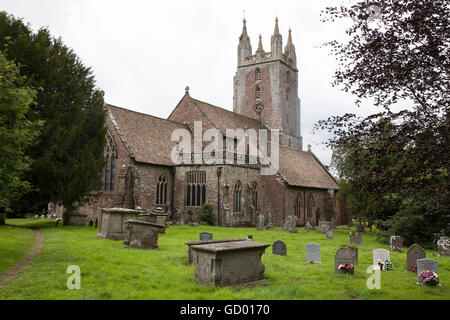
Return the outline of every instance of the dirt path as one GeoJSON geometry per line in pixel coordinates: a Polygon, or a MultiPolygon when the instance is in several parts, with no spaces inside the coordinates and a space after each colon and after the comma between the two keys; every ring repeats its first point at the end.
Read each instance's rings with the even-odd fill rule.
{"type": "Polygon", "coordinates": [[[0,276],[0,287],[5,283],[9,281],[13,280],[19,277],[21,272],[28,264],[32,262],[35,256],[40,253],[42,246],[43,248],[44,237],[41,231],[37,229],[32,229],[34,236],[34,245],[32,249],[28,251],[25,257],[17,262],[12,268],[0,276]]]}

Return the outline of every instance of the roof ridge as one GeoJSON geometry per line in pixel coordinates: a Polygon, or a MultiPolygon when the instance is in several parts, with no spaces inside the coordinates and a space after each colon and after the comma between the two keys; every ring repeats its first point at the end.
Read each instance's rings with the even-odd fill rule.
{"type": "Polygon", "coordinates": [[[112,107],[135,113],[138,114],[154,118],[158,120],[161,120],[169,122],[180,125],[186,126],[186,124],[179,122],[163,118],[149,114],[133,110],[122,107],[117,106],[107,103],[105,104],[109,107],[112,107]]]}

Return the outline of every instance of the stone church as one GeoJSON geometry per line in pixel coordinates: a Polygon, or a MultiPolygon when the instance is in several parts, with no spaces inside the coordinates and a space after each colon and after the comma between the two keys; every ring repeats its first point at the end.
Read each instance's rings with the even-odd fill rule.
{"type": "MultiPolygon", "coordinates": [[[[254,55],[244,19],[237,52],[237,69],[234,82],[233,112],[191,97],[187,87],[185,94],[167,119],[160,118],[107,104],[107,143],[105,147],[106,166],[102,173],[102,183],[101,190],[93,192],[91,202],[78,208],[79,213],[88,215],[88,219],[100,218],[102,208],[129,208],[150,211],[158,207],[164,208],[175,223],[183,216],[184,223],[199,221],[198,213],[203,203],[209,203],[214,206],[218,225],[229,226],[255,226],[257,216],[263,214],[267,222],[270,213],[272,223],[279,226],[283,224],[287,216],[292,216],[297,222],[297,226],[304,226],[308,221],[312,225],[318,225],[319,219],[334,220],[338,225],[347,223],[348,217],[336,197],[340,186],[309,148],[304,152],[301,131],[301,104],[298,94],[298,74],[296,54],[290,29],[284,49],[277,19],[271,41],[271,52],[264,51],[260,35],[257,49],[254,55]],[[218,129],[226,140],[227,129],[279,130],[279,170],[273,175],[261,175],[261,164],[248,161],[244,163],[174,163],[171,154],[177,144],[171,138],[173,132],[178,129],[194,133],[195,122],[201,123],[203,129],[218,129]]],[[[248,145],[246,142],[246,155],[241,155],[248,160],[248,145]]]]}

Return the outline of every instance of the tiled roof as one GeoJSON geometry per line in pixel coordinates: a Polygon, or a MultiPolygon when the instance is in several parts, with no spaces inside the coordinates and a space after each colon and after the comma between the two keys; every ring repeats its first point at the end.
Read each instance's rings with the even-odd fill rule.
{"type": "Polygon", "coordinates": [[[312,152],[299,151],[282,146],[280,146],[280,165],[279,172],[289,185],[294,186],[338,190],[339,186],[332,176],[314,155],[312,152]]]}
{"type": "Polygon", "coordinates": [[[173,131],[180,128],[188,129],[186,125],[164,119],[110,105],[107,105],[111,119],[131,155],[137,161],[147,163],[172,166],[174,165],[171,159],[171,151],[176,144],[170,140],[173,131]]]}

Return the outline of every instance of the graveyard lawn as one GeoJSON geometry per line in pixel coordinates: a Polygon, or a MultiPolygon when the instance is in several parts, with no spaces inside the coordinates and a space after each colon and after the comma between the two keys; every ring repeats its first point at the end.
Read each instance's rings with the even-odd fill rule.
{"type": "Polygon", "coordinates": [[[8,282],[0,287],[0,299],[180,299],[184,300],[233,299],[243,300],[258,299],[294,300],[303,299],[369,299],[450,299],[450,258],[439,258],[436,251],[426,250],[427,258],[439,261],[440,287],[418,286],[416,274],[406,271],[406,252],[390,252],[394,270],[381,272],[381,290],[368,290],[366,283],[369,276],[365,271],[372,262],[372,250],[382,248],[388,249],[388,245],[377,242],[373,234],[367,233],[363,234],[363,245],[359,247],[359,264],[355,266],[355,276],[334,273],[334,256],[338,247],[349,244],[349,230],[334,229],[334,240],[330,240],[317,230],[307,233],[305,228],[298,228],[299,233],[288,233],[277,227],[269,231],[258,231],[254,228],[232,228],[201,226],[170,226],[164,234],[159,234],[159,250],[147,250],[124,248],[122,242],[95,238],[98,229],[91,227],[56,226],[53,220],[24,219],[20,220],[7,220],[7,224],[21,224],[22,227],[0,226],[0,272],[3,273],[24,256],[33,244],[33,233],[27,227],[38,227],[45,237],[43,249],[22,272],[19,278],[8,282]],[[212,232],[214,239],[235,238],[245,238],[253,234],[253,241],[271,244],[280,239],[287,244],[287,256],[274,255],[270,246],[262,257],[265,268],[265,277],[270,284],[237,289],[229,287],[203,287],[194,282],[195,265],[188,265],[187,246],[183,243],[199,239],[200,232],[212,232]],[[81,273],[81,290],[68,290],[67,285],[67,268],[72,265],[80,266],[81,273]],[[320,243],[322,264],[310,264],[306,262],[305,247],[307,243],[320,243]]]}

